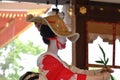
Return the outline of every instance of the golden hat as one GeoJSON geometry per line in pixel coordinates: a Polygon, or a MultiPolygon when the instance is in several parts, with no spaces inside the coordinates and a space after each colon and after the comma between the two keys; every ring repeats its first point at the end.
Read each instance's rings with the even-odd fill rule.
{"type": "Polygon", "coordinates": [[[28,16],[27,14],[26,21],[31,22],[36,22],[49,26],[47,27],[51,27],[50,28],[57,36],[62,37],[66,37],[72,42],[74,42],[78,40],[79,36],[79,34],[78,33],[74,33],[71,31],[69,31],[63,20],[60,16],[56,14],[57,15],[52,15],[45,17],[37,16],[35,17],[31,14],[29,14],[28,16]]]}

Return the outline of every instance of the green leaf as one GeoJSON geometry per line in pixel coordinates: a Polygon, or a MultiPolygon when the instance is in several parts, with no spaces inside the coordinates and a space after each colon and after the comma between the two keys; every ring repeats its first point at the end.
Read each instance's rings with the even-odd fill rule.
{"type": "Polygon", "coordinates": [[[98,44],[101,51],[102,51],[104,60],[105,62],[106,55],[105,57],[105,53],[102,47],[98,44]]]}
{"type": "Polygon", "coordinates": [[[104,63],[103,59],[101,57],[100,60],[104,63]]]}
{"type": "MultiPolygon", "coordinates": [[[[101,63],[101,64],[104,64],[104,67],[107,67],[107,64],[109,60],[109,58],[106,59],[106,56],[104,51],[103,48],[98,43],[99,47],[102,52],[103,55],[103,59],[100,58],[100,61],[95,61],[96,63],[101,63]],[[104,59],[104,60],[103,60],[104,59]]],[[[112,75],[110,75],[110,80],[116,80],[114,78],[112,75]]]]}
{"type": "Polygon", "coordinates": [[[105,63],[102,61],[94,61],[97,63],[105,63]]]}
{"type": "Polygon", "coordinates": [[[111,74],[110,76],[111,80],[115,80],[113,76],[111,74]]]}
{"type": "Polygon", "coordinates": [[[106,66],[109,60],[109,58],[107,58],[106,62],[105,60],[105,64],[106,66]]]}

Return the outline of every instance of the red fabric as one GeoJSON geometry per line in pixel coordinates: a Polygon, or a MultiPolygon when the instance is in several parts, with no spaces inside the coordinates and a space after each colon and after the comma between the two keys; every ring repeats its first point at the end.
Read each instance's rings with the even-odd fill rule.
{"type": "MultiPolygon", "coordinates": [[[[76,73],[74,73],[70,70],[67,68],[63,66],[63,64],[54,57],[50,55],[45,55],[45,56],[42,62],[43,66],[43,70],[49,71],[48,72],[46,76],[48,80],[68,80],[76,73]]],[[[83,75],[78,75],[78,76],[77,80],[86,80],[85,76],[86,77],[87,76],[83,75]],[[80,78],[82,79],[79,79],[80,78]]]]}
{"type": "Polygon", "coordinates": [[[70,69],[65,68],[58,74],[60,75],[58,75],[56,80],[60,80],[63,79],[64,80],[68,80],[72,77],[74,73],[69,70],[70,69]]]}
{"type": "Polygon", "coordinates": [[[55,23],[55,21],[47,21],[50,23],[55,23]]]}
{"type": "Polygon", "coordinates": [[[86,80],[86,75],[82,74],[78,74],[77,79],[78,80],[86,80]]]}
{"type": "Polygon", "coordinates": [[[56,45],[58,49],[60,49],[59,45],[63,48],[67,47],[64,45],[66,44],[63,44],[59,41],[58,41],[57,37],[53,37],[55,38],[47,38],[51,40],[56,40],[56,45]]]}

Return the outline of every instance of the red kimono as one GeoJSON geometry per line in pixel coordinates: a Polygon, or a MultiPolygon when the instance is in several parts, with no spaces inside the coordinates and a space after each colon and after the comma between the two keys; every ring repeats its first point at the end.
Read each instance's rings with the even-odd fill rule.
{"type": "Polygon", "coordinates": [[[86,80],[86,75],[82,74],[73,73],[69,68],[66,64],[65,66],[65,63],[55,55],[54,55],[50,53],[46,53],[44,54],[39,57],[37,62],[40,70],[41,71],[44,73],[48,80],[86,80]]]}

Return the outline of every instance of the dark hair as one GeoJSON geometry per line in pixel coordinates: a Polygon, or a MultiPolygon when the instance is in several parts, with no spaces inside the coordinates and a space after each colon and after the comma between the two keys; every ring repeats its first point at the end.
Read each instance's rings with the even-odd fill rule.
{"type": "Polygon", "coordinates": [[[42,35],[43,41],[45,44],[49,44],[50,42],[51,41],[47,38],[54,38],[55,36],[55,35],[52,30],[51,30],[49,26],[45,25],[41,25],[40,32],[41,37],[42,35]]]}
{"type": "Polygon", "coordinates": [[[19,80],[27,80],[25,79],[30,80],[35,80],[39,78],[39,73],[36,73],[34,72],[29,71],[25,73],[21,76],[20,76],[19,80]]]}

